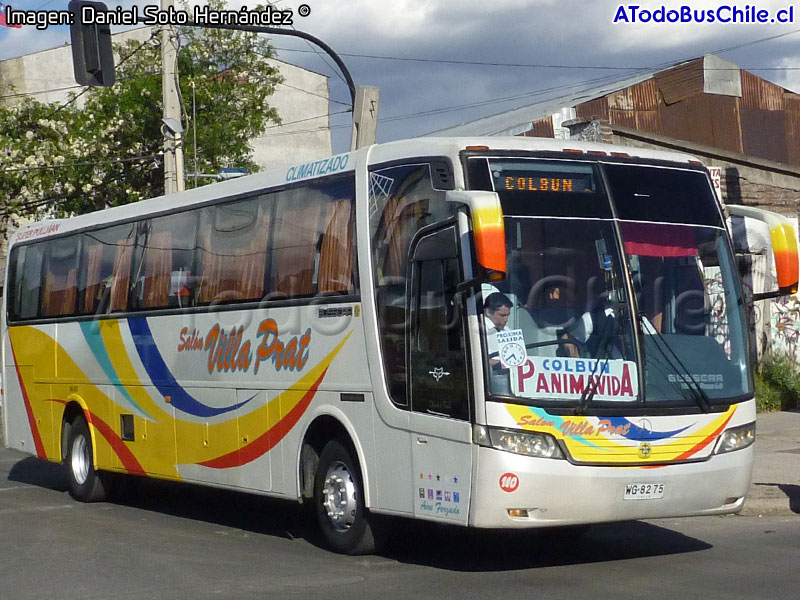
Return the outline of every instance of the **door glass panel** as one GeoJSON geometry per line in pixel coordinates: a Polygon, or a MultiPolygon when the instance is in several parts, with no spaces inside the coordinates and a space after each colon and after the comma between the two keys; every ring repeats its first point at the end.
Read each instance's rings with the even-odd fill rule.
{"type": "Polygon", "coordinates": [[[411,406],[413,411],[464,419],[469,419],[469,401],[464,334],[461,307],[456,294],[457,285],[461,280],[454,227],[449,227],[423,239],[416,248],[412,271],[413,314],[409,347],[411,372],[411,406]]]}

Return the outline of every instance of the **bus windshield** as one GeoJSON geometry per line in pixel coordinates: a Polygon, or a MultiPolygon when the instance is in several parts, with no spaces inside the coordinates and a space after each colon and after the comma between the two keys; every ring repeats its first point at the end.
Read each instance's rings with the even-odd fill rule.
{"type": "Polygon", "coordinates": [[[750,390],[739,286],[721,217],[705,175],[702,171],[641,165],[499,157],[471,157],[468,162],[471,187],[498,191],[504,212],[508,271],[504,281],[482,287],[482,303],[485,358],[489,395],[526,404],[584,409],[646,403],[648,407],[691,404],[707,410],[709,405],[743,398],[750,390]]]}

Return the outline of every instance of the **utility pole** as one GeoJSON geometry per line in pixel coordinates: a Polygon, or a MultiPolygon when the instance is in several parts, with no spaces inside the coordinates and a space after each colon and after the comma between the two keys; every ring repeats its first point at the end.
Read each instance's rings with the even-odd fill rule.
{"type": "MultiPolygon", "coordinates": [[[[107,6],[102,2],[83,0],[71,0],[69,6],[74,22],[70,29],[73,48],[73,58],[76,80],[83,85],[112,85],[115,79],[110,37],[111,33],[110,27],[97,28],[87,32],[82,13],[84,7],[91,6],[97,11],[108,12],[107,6]],[[97,60],[86,61],[87,56],[97,57],[97,60]]],[[[184,183],[181,113],[178,101],[176,60],[177,54],[177,43],[169,26],[162,29],[162,75],[164,108],[163,129],[165,137],[165,193],[184,190],[184,183]]],[[[346,66],[339,56],[323,41],[303,31],[278,27],[188,22],[184,25],[277,35],[288,35],[308,40],[322,49],[332,58],[341,71],[347,84],[353,107],[353,134],[351,138],[351,147],[358,148],[375,142],[379,88],[361,87],[361,100],[356,108],[356,87],[346,66]]],[[[174,4],[174,0],[161,0],[161,9],[166,12],[174,4]]],[[[146,17],[140,16],[137,21],[148,25],[146,17]]]]}
{"type": "Polygon", "coordinates": [[[351,151],[355,150],[362,147],[374,144],[376,140],[376,135],[380,90],[378,87],[364,86],[358,86],[356,90],[353,114],[353,125],[351,139],[351,151]]]}
{"type": "MultiPolygon", "coordinates": [[[[175,29],[171,26],[164,26],[161,32],[162,66],[163,119],[162,131],[164,135],[164,156],[165,194],[181,191],[185,190],[184,177],[184,166],[182,140],[183,129],[181,125],[181,114],[178,91],[177,54],[177,42],[175,29]]],[[[161,0],[161,10],[166,11],[172,8],[175,0],[161,0]]]]}

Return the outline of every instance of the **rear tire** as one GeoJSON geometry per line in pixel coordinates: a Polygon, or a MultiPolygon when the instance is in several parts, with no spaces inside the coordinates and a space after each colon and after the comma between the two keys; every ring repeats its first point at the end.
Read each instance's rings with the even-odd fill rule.
{"type": "Polygon", "coordinates": [[[314,508],[318,523],[326,545],[335,552],[352,555],[371,554],[375,549],[375,541],[368,513],[365,507],[363,489],[360,470],[350,451],[339,440],[332,440],[323,448],[314,479],[314,508]]]}
{"type": "Polygon", "coordinates": [[[106,487],[102,476],[95,471],[91,437],[86,420],[82,417],[77,417],[67,429],[67,450],[64,462],[69,493],[75,499],[84,502],[94,502],[103,500],[106,496],[106,487]]]}

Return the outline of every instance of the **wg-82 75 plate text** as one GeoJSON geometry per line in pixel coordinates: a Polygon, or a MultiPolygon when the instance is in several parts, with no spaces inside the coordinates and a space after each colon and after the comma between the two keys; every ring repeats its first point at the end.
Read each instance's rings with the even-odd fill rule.
{"type": "Polygon", "coordinates": [[[626,484],[624,496],[624,500],[640,500],[659,499],[663,497],[665,489],[665,483],[635,483],[633,484],[626,484]]]}

